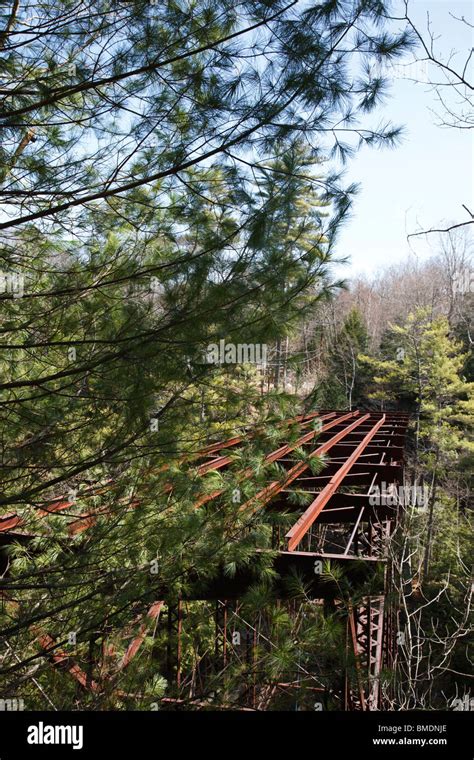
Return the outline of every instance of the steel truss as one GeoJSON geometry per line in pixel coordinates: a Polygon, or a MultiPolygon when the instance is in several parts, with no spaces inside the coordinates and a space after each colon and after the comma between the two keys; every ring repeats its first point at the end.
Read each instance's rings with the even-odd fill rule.
{"type": "MultiPolygon", "coordinates": [[[[273,511],[300,512],[286,535],[274,530],[273,548],[277,553],[274,567],[282,577],[294,568],[307,580],[315,603],[336,603],[335,598],[329,599],[315,566],[328,561],[342,566],[355,584],[366,577],[359,568],[385,565],[384,584],[379,593],[350,608],[347,615],[347,669],[344,683],[336,697],[341,708],[348,710],[376,710],[384,708],[383,672],[394,664],[395,612],[386,600],[390,573],[387,546],[398,519],[397,499],[374,498],[374,494],[392,494],[403,481],[403,455],[409,415],[399,412],[377,412],[321,410],[285,421],[282,425],[298,426],[300,434],[295,442],[285,444],[265,456],[266,464],[276,462],[286,470],[285,478],[270,483],[240,508],[251,512],[266,509],[273,511]],[[307,495],[308,503],[302,512],[291,497],[296,492],[307,495]],[[325,466],[315,474],[311,469],[311,459],[325,457],[325,466]],[[294,455],[296,449],[305,451],[305,459],[294,455]]],[[[271,640],[257,622],[243,621],[239,614],[239,598],[254,578],[246,571],[231,579],[223,576],[210,584],[201,595],[173,601],[158,600],[151,606],[118,665],[119,670],[125,669],[137,654],[151,624],[165,626],[167,634],[165,674],[170,685],[169,695],[161,702],[173,708],[210,706],[218,682],[221,694],[220,708],[266,709],[279,693],[293,693],[297,702],[299,689],[313,690],[316,705],[328,695],[307,673],[297,672],[292,682],[259,684],[257,669],[258,648],[271,648],[271,640]],[[182,661],[182,636],[192,599],[206,600],[213,609],[214,649],[200,657],[185,672],[182,661]],[[244,676],[239,694],[226,693],[226,674],[229,664],[240,658],[244,676]]],[[[193,457],[188,457],[189,467],[199,474],[228,468],[233,462],[227,451],[243,445],[253,436],[251,432],[208,446],[193,457]]],[[[82,687],[100,693],[101,685],[87,676],[68,654],[58,650],[53,639],[43,630],[36,640],[52,663],[70,673],[82,687]]],[[[21,515],[11,513],[0,518],[0,538],[3,543],[27,536],[27,527],[21,515]]],[[[76,513],[70,520],[70,534],[87,529],[95,522],[97,510],[89,510],[78,518],[76,513]]],[[[59,497],[44,509],[44,517],[55,511],[66,513],[73,503],[59,497]]],[[[223,491],[216,490],[198,500],[196,507],[219,500],[223,491]]],[[[253,476],[248,469],[236,474],[242,480],[253,476]]],[[[292,605],[281,592],[281,604],[292,605]]]]}

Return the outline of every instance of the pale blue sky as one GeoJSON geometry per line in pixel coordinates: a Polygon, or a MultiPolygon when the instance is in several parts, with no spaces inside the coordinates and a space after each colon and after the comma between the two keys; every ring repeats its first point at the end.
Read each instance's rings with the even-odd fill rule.
{"type": "MultiPolygon", "coordinates": [[[[376,120],[385,119],[405,126],[405,136],[402,145],[392,149],[363,148],[349,163],[346,178],[362,185],[355,202],[353,217],[342,231],[337,249],[339,254],[350,257],[350,264],[343,268],[344,277],[350,277],[357,273],[370,273],[390,263],[404,260],[410,253],[410,248],[422,261],[436,246],[436,236],[431,236],[431,246],[422,237],[406,239],[409,232],[441,226],[444,222],[463,221],[468,218],[462,204],[474,211],[474,130],[461,130],[436,126],[437,118],[429,109],[440,110],[434,93],[428,84],[420,84],[394,77],[386,104],[378,111],[376,120]]],[[[470,49],[474,47],[474,30],[452,19],[450,13],[474,21],[473,2],[447,2],[443,0],[410,0],[410,14],[422,30],[426,31],[426,13],[430,14],[433,30],[438,37],[436,45],[446,58],[454,50],[462,51],[454,60],[464,62],[470,49]]]]}

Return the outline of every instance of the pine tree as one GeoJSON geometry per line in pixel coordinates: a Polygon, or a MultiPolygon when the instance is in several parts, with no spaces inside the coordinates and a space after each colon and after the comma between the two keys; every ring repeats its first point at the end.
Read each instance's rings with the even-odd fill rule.
{"type": "MultiPolygon", "coordinates": [[[[390,35],[385,27],[385,5],[379,2],[294,4],[281,2],[165,2],[101,0],[93,5],[68,1],[13,4],[0,35],[3,57],[1,177],[1,268],[0,421],[2,428],[2,514],[16,515],[37,538],[9,549],[13,561],[8,589],[14,598],[1,611],[0,631],[11,645],[0,667],[7,686],[17,686],[31,662],[43,663],[37,678],[62,706],[100,705],[100,697],[64,690],[37,647],[37,630],[44,627],[62,648],[78,632],[77,655],[92,681],[101,644],[115,631],[117,636],[162,593],[175,600],[197,581],[206,582],[225,564],[245,564],[271,532],[264,518],[248,523],[228,499],[236,472],[199,483],[180,462],[208,441],[263,419],[286,399],[260,401],[254,368],[217,366],[202,361],[208,344],[218,341],[264,343],[280,339],[317,296],[315,285],[327,275],[335,236],[352,191],[335,175],[297,177],[330,150],[347,157],[352,147],[341,143],[339,128],[368,144],[393,144],[399,131],[389,125],[375,131],[363,125],[365,113],[378,106],[384,80],[357,63],[362,47],[367,60],[391,60],[403,54],[410,42],[407,34],[390,35]],[[196,500],[218,486],[228,496],[221,509],[195,509],[196,500]],[[44,516],[42,510],[65,499],[74,506],[44,516]],[[320,204],[330,203],[330,215],[321,230],[320,204]],[[150,562],[159,563],[159,582],[150,580],[150,562]],[[295,134],[310,145],[306,154],[295,134]],[[335,139],[322,145],[321,134],[335,139]]],[[[147,688],[160,692],[162,685],[154,671],[147,688]]],[[[131,688],[140,689],[140,675],[131,671],[131,688]]],[[[270,571],[263,559],[258,567],[263,578],[270,571]]]]}
{"type": "Polygon", "coordinates": [[[415,442],[413,456],[406,469],[406,482],[411,469],[414,485],[421,489],[421,498],[405,503],[401,527],[392,544],[392,552],[400,563],[400,591],[406,616],[402,628],[416,637],[411,646],[402,648],[399,673],[400,703],[415,707],[428,704],[442,708],[456,698],[462,682],[468,689],[469,653],[466,647],[472,598],[470,512],[460,495],[463,483],[472,480],[472,464],[474,416],[474,384],[465,379],[463,372],[467,357],[462,352],[462,345],[451,333],[447,317],[433,317],[429,309],[419,309],[408,316],[405,324],[393,326],[384,343],[385,357],[391,349],[391,358],[362,357],[374,375],[371,395],[385,406],[386,400],[405,405],[407,399],[415,411],[415,442]],[[429,684],[429,702],[426,689],[429,684]]]}

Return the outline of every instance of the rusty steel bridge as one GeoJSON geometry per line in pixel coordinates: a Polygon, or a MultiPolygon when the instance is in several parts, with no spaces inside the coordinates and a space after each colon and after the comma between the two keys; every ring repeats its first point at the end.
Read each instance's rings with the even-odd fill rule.
{"type": "MultiPolygon", "coordinates": [[[[404,412],[342,411],[320,410],[285,421],[299,434],[292,441],[266,454],[265,463],[278,463],[285,471],[284,477],[269,482],[243,507],[296,513],[294,523],[287,532],[274,527],[272,548],[277,578],[283,579],[294,571],[304,580],[310,597],[322,604],[335,603],[333,586],[324,582],[322,569],[327,563],[341,567],[355,589],[376,573],[379,585],[376,592],[349,606],[345,617],[346,635],[345,644],[354,665],[335,695],[338,707],[345,710],[378,710],[386,708],[381,682],[382,671],[393,669],[396,655],[397,610],[389,595],[391,584],[391,565],[388,552],[389,540],[400,517],[398,503],[371,497],[375,490],[389,492],[403,483],[404,452],[409,416],[404,412]],[[311,470],[310,458],[323,456],[327,461],[318,475],[311,470]],[[292,495],[296,492],[306,494],[309,505],[304,509],[295,505],[292,495]],[[296,449],[305,453],[304,459],[295,455],[296,449]]],[[[172,601],[158,597],[136,628],[119,664],[120,669],[125,670],[140,650],[150,625],[161,625],[168,634],[166,675],[173,695],[160,700],[171,707],[188,704],[198,709],[204,702],[195,691],[194,698],[186,703],[182,695],[189,692],[189,677],[182,664],[182,638],[186,625],[186,606],[193,599],[207,602],[214,618],[214,669],[217,661],[223,670],[235,654],[235,635],[241,597],[256,578],[250,565],[230,578],[223,574],[185,599],[172,601]]],[[[232,462],[232,452],[245,444],[253,434],[245,434],[209,445],[194,456],[188,466],[198,475],[226,469],[232,462]]],[[[104,685],[89,678],[70,654],[60,648],[48,632],[37,632],[37,643],[51,663],[69,673],[82,688],[99,692],[104,685]]],[[[61,497],[44,509],[44,517],[59,510],[69,522],[69,532],[73,534],[89,528],[95,519],[94,511],[68,517],[71,502],[61,497]]],[[[22,515],[12,512],[0,518],[0,542],[5,544],[26,536],[28,531],[22,515]]],[[[258,684],[254,680],[241,699],[240,709],[260,709],[258,684]]],[[[247,625],[252,634],[245,637],[245,657],[252,662],[261,635],[257,626],[247,625]]],[[[220,498],[222,491],[217,490],[202,497],[197,506],[220,498]]],[[[277,683],[272,686],[276,691],[297,689],[298,683],[277,683]]],[[[275,583],[276,594],[285,604],[285,583],[275,583]]],[[[251,478],[251,471],[245,470],[241,476],[251,478]]]]}

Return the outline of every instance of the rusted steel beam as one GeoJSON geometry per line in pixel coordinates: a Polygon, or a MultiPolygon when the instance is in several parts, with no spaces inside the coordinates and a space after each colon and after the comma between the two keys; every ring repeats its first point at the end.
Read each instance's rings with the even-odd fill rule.
{"type": "MultiPolygon", "coordinates": [[[[357,416],[360,412],[351,412],[346,414],[343,418],[338,418],[322,426],[321,430],[311,431],[293,444],[291,447],[283,447],[286,453],[302,445],[303,438],[309,440],[317,435],[327,431],[338,424],[343,420],[357,416]]],[[[218,497],[223,493],[223,489],[219,489],[209,494],[202,496],[195,504],[196,508],[201,506],[218,497]]],[[[286,482],[291,482],[298,476],[299,472],[303,472],[310,466],[302,462],[297,465],[289,471],[289,476],[293,471],[297,474],[286,482]],[[294,468],[300,468],[298,471],[294,468]]],[[[242,508],[246,507],[252,502],[260,498],[261,495],[275,487],[278,484],[275,480],[270,486],[266,488],[242,506],[242,508]]],[[[237,474],[238,479],[244,480],[252,476],[252,469],[248,468],[237,474]]],[[[275,490],[275,494],[279,492],[283,486],[275,490]]],[[[269,456],[273,456],[277,452],[272,452],[269,456]]],[[[309,456],[314,456],[316,452],[312,452],[309,456]]],[[[277,461],[277,457],[271,461],[277,461]]],[[[323,447],[319,447],[318,451],[323,447]]],[[[281,451],[281,447],[280,449],[276,451],[281,451]]]]}
{"type": "MultiPolygon", "coordinates": [[[[402,476],[403,468],[401,465],[391,465],[384,463],[374,462],[356,461],[351,468],[351,474],[356,484],[365,485],[361,478],[365,478],[368,482],[375,474],[379,481],[384,481],[388,484],[397,480],[402,476]],[[354,479],[359,478],[358,482],[354,479]]],[[[306,483],[314,482],[316,484],[335,475],[347,461],[347,458],[338,463],[331,460],[320,475],[303,477],[300,479],[306,483]]]]}
{"type": "MultiPolygon", "coordinates": [[[[279,460],[296,448],[310,441],[317,435],[321,433],[324,428],[324,426],[319,430],[312,430],[301,437],[292,445],[286,444],[281,447],[265,456],[264,462],[270,463],[279,460]]],[[[197,471],[199,476],[209,471],[220,469],[228,464],[232,463],[232,458],[228,456],[223,456],[204,464],[199,467],[197,471]]],[[[324,415],[319,418],[322,420],[333,417],[334,415],[324,415]]]]}
{"type": "Polygon", "coordinates": [[[219,669],[225,668],[227,664],[227,634],[228,612],[227,600],[222,601],[217,598],[215,606],[215,659],[219,666],[219,669]]]}
{"type": "Polygon", "coordinates": [[[181,677],[182,643],[182,622],[183,618],[182,609],[182,600],[179,598],[177,606],[177,651],[176,674],[176,683],[178,692],[181,686],[181,677]]]}
{"type": "Polygon", "coordinates": [[[47,634],[43,634],[38,637],[38,643],[48,657],[50,658],[54,665],[64,667],[84,689],[89,689],[95,692],[100,690],[99,684],[93,680],[88,679],[87,675],[78,665],[74,664],[69,654],[58,648],[53,638],[47,634]]]}
{"type": "Polygon", "coordinates": [[[385,601],[384,597],[380,597],[375,614],[377,618],[375,625],[375,631],[371,630],[372,636],[370,646],[372,651],[372,640],[375,646],[374,662],[371,658],[371,672],[373,664],[373,670],[370,674],[371,700],[370,709],[375,710],[379,709],[380,697],[380,676],[382,669],[383,654],[384,614],[385,601]]]}
{"type": "MultiPolygon", "coordinates": [[[[178,460],[183,463],[187,462],[191,463],[202,457],[236,445],[254,437],[254,433],[249,432],[245,435],[234,437],[230,439],[212,444],[191,455],[187,455],[178,460]]],[[[70,523],[69,528],[70,535],[75,535],[91,527],[96,521],[97,516],[108,511],[108,508],[98,508],[85,513],[70,523]]],[[[73,506],[75,502],[68,500],[63,497],[58,497],[48,502],[43,508],[38,508],[38,514],[42,516],[66,510],[73,506]]],[[[0,517],[0,533],[8,533],[25,525],[25,520],[15,512],[0,517]]],[[[107,482],[96,488],[92,487],[87,489],[78,496],[82,498],[96,496],[118,487],[119,483],[110,478],[107,482]]],[[[232,458],[223,456],[215,459],[198,467],[197,472],[199,476],[207,471],[221,468],[230,462],[232,458]]],[[[321,416],[319,412],[314,412],[298,416],[281,421],[278,426],[290,425],[297,422],[307,425],[315,418],[321,416]]],[[[132,499],[128,505],[132,508],[140,505],[139,499],[132,499]]],[[[336,416],[335,412],[329,412],[323,416],[324,420],[336,416]]],[[[168,493],[173,489],[169,483],[164,489],[163,493],[168,493]]],[[[158,471],[166,471],[170,465],[164,464],[158,471]]],[[[308,440],[316,435],[318,431],[312,431],[308,436],[308,440]]],[[[289,446],[287,451],[292,450],[289,446]]],[[[295,446],[300,445],[299,441],[295,446]]]]}
{"type": "Polygon", "coordinates": [[[360,701],[360,707],[364,712],[366,709],[365,695],[363,685],[363,674],[357,637],[356,625],[355,621],[354,610],[351,604],[349,609],[348,620],[349,627],[355,661],[356,672],[358,691],[358,697],[360,701]]]}
{"type": "MultiPolygon", "coordinates": [[[[361,507],[356,505],[331,508],[327,505],[317,518],[317,524],[334,525],[354,524],[354,520],[356,520],[361,511],[361,507]]],[[[363,516],[363,523],[370,521],[378,521],[396,518],[396,512],[393,507],[381,506],[365,506],[363,516]]]]}
{"type": "Polygon", "coordinates": [[[358,529],[361,520],[364,513],[365,508],[362,507],[357,518],[350,536],[349,540],[343,553],[344,557],[348,555],[351,546],[358,529]]]}
{"type": "MultiPolygon", "coordinates": [[[[136,655],[144,640],[148,629],[148,623],[146,620],[140,627],[138,635],[133,640],[128,647],[122,659],[118,669],[121,670],[125,669],[136,655]]],[[[157,601],[149,609],[146,616],[149,621],[158,621],[164,602],[165,601],[157,601]]]]}
{"type": "Polygon", "coordinates": [[[10,513],[1,517],[0,518],[0,533],[7,533],[13,531],[17,528],[22,526],[23,522],[20,516],[16,513],[10,513]]]}
{"type": "MultiPolygon", "coordinates": [[[[294,526],[290,530],[286,535],[288,542],[288,550],[291,551],[296,548],[307,531],[351,469],[352,465],[356,462],[359,456],[378,431],[385,421],[385,414],[381,419],[374,425],[344,464],[331,479],[318,496],[305,511],[294,526]]],[[[365,419],[370,416],[366,415],[365,419]]]]}
{"type": "MultiPolygon", "coordinates": [[[[238,444],[251,439],[256,435],[251,432],[230,439],[223,442],[215,443],[203,448],[194,455],[194,459],[211,454],[238,444]]],[[[320,416],[320,412],[314,412],[303,415],[299,415],[295,417],[286,419],[278,423],[278,427],[287,425],[289,426],[294,423],[298,423],[307,424],[316,417],[320,416]]],[[[330,412],[325,415],[327,418],[336,416],[336,412],[330,412]]]]}
{"type": "MultiPolygon", "coordinates": [[[[373,445],[368,446],[366,452],[367,458],[371,455],[375,457],[381,452],[385,452],[388,460],[400,461],[402,459],[404,451],[404,446],[378,443],[373,445]]],[[[353,447],[358,441],[353,443],[349,440],[339,445],[336,447],[335,454],[337,457],[344,458],[350,454],[353,447]]]]}
{"type": "Polygon", "coordinates": [[[347,555],[349,554],[330,552],[316,552],[292,550],[294,551],[277,551],[277,557],[300,558],[316,558],[324,560],[340,560],[355,561],[364,560],[364,562],[369,562],[380,563],[384,560],[379,556],[371,555],[360,557],[347,555]]]}
{"type": "Polygon", "coordinates": [[[384,650],[383,644],[384,638],[384,620],[385,600],[384,596],[368,597],[356,607],[350,607],[349,614],[349,622],[355,661],[359,695],[357,699],[352,698],[351,709],[378,710],[380,705],[380,676],[382,671],[384,650]]]}
{"type": "MultiPolygon", "coordinates": [[[[305,462],[299,462],[290,469],[283,483],[278,481],[274,481],[268,486],[247,502],[240,508],[244,509],[256,503],[258,509],[266,504],[285,488],[298,478],[309,468],[309,464],[305,462]]],[[[363,422],[369,415],[367,414],[354,422],[349,426],[344,428],[309,454],[309,458],[323,454],[330,450],[332,446],[363,422]]],[[[354,413],[349,413],[331,422],[324,426],[325,432],[340,423],[358,415],[358,412],[354,413]]]]}

